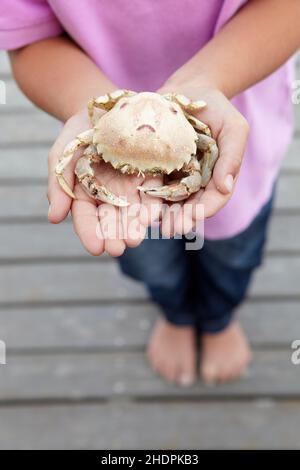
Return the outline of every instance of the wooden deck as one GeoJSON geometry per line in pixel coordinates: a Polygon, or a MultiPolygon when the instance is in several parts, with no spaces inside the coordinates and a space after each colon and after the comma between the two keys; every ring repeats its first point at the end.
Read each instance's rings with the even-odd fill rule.
{"type": "Polygon", "coordinates": [[[96,259],[86,254],[73,233],[70,221],[58,226],[48,225],[46,218],[46,159],[48,150],[58,130],[57,122],[31,106],[18,90],[11,77],[5,55],[0,53],[0,77],[7,84],[7,105],[0,105],[0,339],[7,343],[7,365],[0,366],[0,448],[77,448],[148,448],[300,448],[299,426],[300,420],[300,366],[291,365],[291,342],[300,337],[300,105],[296,106],[297,124],[295,139],[282,169],[264,266],[257,273],[246,302],[240,310],[240,317],[254,348],[254,361],[247,377],[235,384],[208,388],[199,383],[190,389],[167,385],[152,373],[144,357],[144,347],[157,312],[154,306],[150,304],[142,286],[120,276],[115,262],[107,257],[96,259]]]}

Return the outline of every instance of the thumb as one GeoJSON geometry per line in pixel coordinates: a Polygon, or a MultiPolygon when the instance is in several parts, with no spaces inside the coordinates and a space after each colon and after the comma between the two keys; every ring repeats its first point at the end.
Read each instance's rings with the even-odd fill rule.
{"type": "MultiPolygon", "coordinates": [[[[58,223],[64,220],[70,210],[72,204],[72,200],[62,189],[58,183],[55,173],[55,167],[60,157],[62,156],[65,146],[81,132],[89,127],[89,123],[86,111],[82,112],[75,115],[68,120],[62,129],[56,141],[50,151],[48,157],[48,198],[50,206],[49,205],[48,220],[52,223],[58,223]]],[[[64,178],[71,189],[73,189],[75,177],[74,178],[75,159],[72,159],[64,172],[64,178]]]]}
{"type": "Polygon", "coordinates": [[[231,193],[233,189],[235,180],[240,170],[246,146],[249,128],[247,123],[242,116],[241,120],[233,125],[229,126],[224,126],[218,137],[219,157],[214,168],[213,177],[218,190],[225,195],[231,193]]]}
{"type": "MultiPolygon", "coordinates": [[[[48,190],[47,195],[49,203],[48,220],[53,224],[59,223],[65,219],[69,212],[72,204],[72,200],[62,189],[59,185],[55,173],[55,167],[58,160],[61,155],[61,152],[58,153],[54,148],[50,150],[48,158],[48,190]]],[[[74,182],[74,173],[68,168],[65,173],[64,176],[70,188],[73,188],[74,182]]]]}

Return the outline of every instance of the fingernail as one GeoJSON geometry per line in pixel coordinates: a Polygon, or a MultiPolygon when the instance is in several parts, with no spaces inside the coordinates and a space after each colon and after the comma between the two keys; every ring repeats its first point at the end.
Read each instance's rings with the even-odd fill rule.
{"type": "Polygon", "coordinates": [[[226,176],[224,183],[226,188],[227,188],[228,192],[232,192],[233,188],[233,176],[229,174],[229,175],[226,176]]]}
{"type": "Polygon", "coordinates": [[[48,212],[48,216],[50,216],[51,210],[51,203],[49,206],[48,212]]]}
{"type": "Polygon", "coordinates": [[[179,384],[184,387],[187,387],[192,385],[194,381],[194,378],[191,376],[183,375],[179,377],[179,384]]]}

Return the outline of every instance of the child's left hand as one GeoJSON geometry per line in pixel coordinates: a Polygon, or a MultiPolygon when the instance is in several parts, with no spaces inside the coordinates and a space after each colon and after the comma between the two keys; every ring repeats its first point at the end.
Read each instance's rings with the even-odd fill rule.
{"type": "Polygon", "coordinates": [[[207,218],[217,213],[228,201],[232,194],[241,165],[246,145],[249,128],[246,120],[219,90],[207,87],[198,87],[186,82],[182,88],[174,88],[167,84],[157,92],[162,94],[172,92],[182,93],[192,99],[202,99],[207,103],[207,107],[194,115],[209,126],[212,132],[212,136],[216,139],[219,149],[219,157],[215,166],[212,179],[205,188],[194,194],[187,200],[180,204],[177,204],[175,213],[171,205],[164,211],[161,223],[162,234],[167,237],[171,237],[177,234],[187,234],[197,223],[201,217],[207,218]],[[197,211],[197,205],[203,205],[203,211],[197,211]],[[186,210],[188,204],[192,204],[191,210],[186,210]]]}
{"type": "Polygon", "coordinates": [[[48,200],[50,204],[48,218],[51,223],[61,223],[71,210],[74,229],[86,250],[93,255],[98,256],[105,252],[112,256],[119,256],[124,252],[125,248],[138,246],[144,239],[147,227],[160,215],[160,201],[146,194],[139,192],[137,188],[140,184],[153,186],[162,184],[161,179],[148,177],[145,181],[142,177],[133,177],[119,173],[112,169],[111,165],[103,163],[95,166],[95,174],[104,185],[108,183],[111,190],[116,194],[125,195],[129,203],[128,207],[119,208],[111,205],[96,201],[87,195],[74,176],[75,158],[66,170],[64,174],[69,186],[76,195],[75,201],[61,189],[57,181],[54,170],[57,163],[61,156],[66,145],[80,133],[90,127],[90,122],[85,109],[70,118],[65,124],[51,150],[48,157],[49,171],[48,200]]]}

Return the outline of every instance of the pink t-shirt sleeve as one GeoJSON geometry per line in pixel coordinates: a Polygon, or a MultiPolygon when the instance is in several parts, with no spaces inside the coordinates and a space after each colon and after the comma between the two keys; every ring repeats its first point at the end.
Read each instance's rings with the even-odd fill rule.
{"type": "Polygon", "coordinates": [[[46,0],[1,0],[0,5],[0,49],[9,50],[15,49],[40,40],[56,36],[62,33],[63,29],[46,0]]]}

